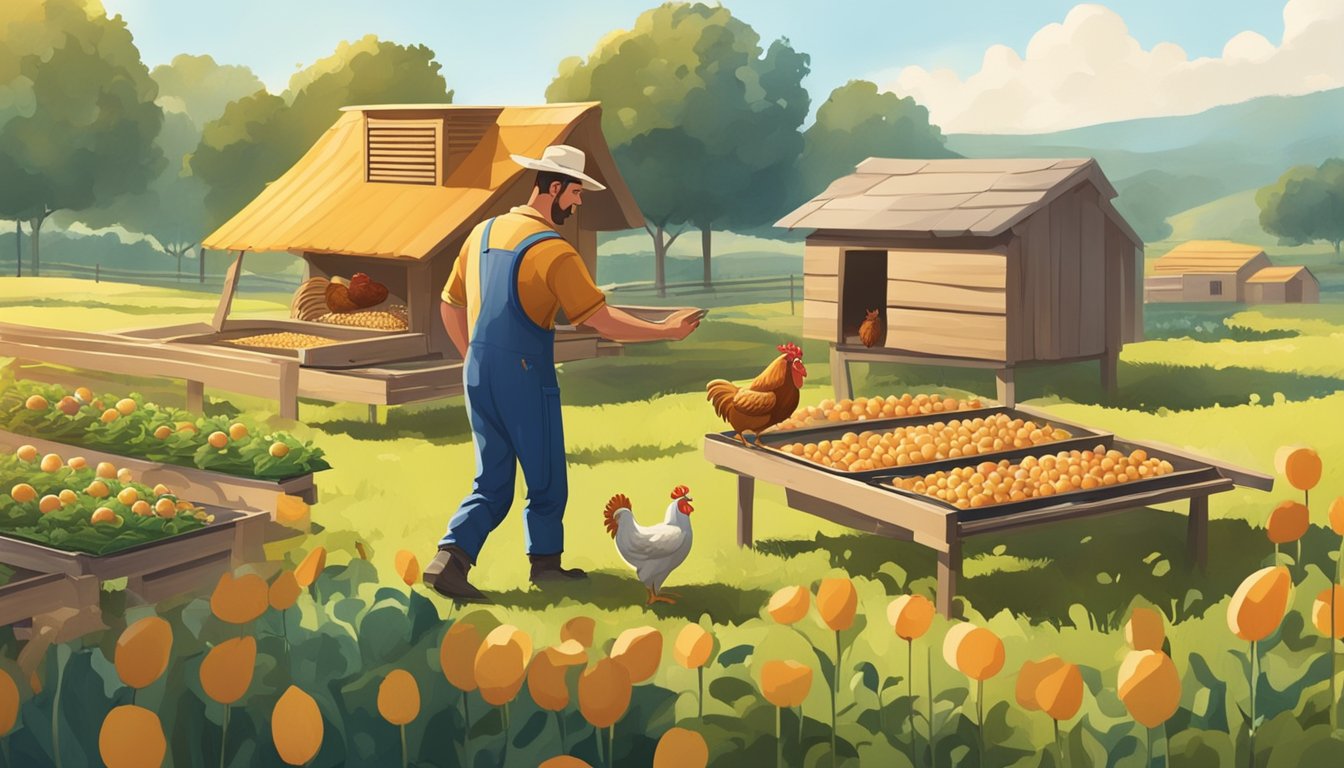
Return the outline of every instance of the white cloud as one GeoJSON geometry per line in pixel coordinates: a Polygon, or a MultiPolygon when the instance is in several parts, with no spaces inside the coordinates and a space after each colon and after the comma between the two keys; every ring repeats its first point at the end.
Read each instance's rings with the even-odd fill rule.
{"type": "Polygon", "coordinates": [[[1218,58],[1191,58],[1179,45],[1163,42],[1146,51],[1130,33],[1122,17],[1102,5],[1076,5],[1061,23],[1047,24],[1032,37],[1023,56],[1005,45],[993,45],[985,52],[980,70],[963,80],[952,70],[907,66],[881,84],[885,89],[911,96],[929,108],[932,120],[948,132],[991,133],[1034,133],[1142,117],[1196,113],[1217,105],[1240,102],[1259,96],[1300,94],[1344,85],[1344,3],[1339,0],[1288,0],[1284,10],[1284,35],[1277,46],[1255,31],[1242,31],[1228,40],[1218,58]]]}

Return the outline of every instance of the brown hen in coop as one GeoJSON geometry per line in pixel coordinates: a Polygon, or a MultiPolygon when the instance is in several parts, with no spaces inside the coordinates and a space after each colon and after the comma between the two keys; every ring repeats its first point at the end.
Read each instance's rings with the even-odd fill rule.
{"type": "Polygon", "coordinates": [[[884,332],[884,323],[879,310],[870,310],[866,312],[866,317],[859,329],[859,337],[864,346],[870,348],[881,342],[884,332]]]}

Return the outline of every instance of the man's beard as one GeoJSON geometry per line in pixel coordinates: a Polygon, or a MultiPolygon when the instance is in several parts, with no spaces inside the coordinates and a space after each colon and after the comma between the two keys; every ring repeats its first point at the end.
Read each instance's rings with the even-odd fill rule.
{"type": "Polygon", "coordinates": [[[559,204],[558,199],[553,199],[551,212],[553,221],[558,225],[562,225],[573,213],[572,209],[562,208],[559,204]]]}

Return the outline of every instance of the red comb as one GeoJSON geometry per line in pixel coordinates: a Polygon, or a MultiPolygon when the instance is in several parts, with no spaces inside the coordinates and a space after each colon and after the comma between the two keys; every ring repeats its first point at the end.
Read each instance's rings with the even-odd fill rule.
{"type": "Polygon", "coordinates": [[[671,494],[671,498],[676,499],[684,498],[689,495],[690,491],[688,487],[683,485],[679,485],[674,488],[671,494]]]}
{"type": "Polygon", "coordinates": [[[803,355],[802,350],[795,344],[791,342],[778,346],[777,350],[781,353],[794,358],[802,359],[803,355]]]}

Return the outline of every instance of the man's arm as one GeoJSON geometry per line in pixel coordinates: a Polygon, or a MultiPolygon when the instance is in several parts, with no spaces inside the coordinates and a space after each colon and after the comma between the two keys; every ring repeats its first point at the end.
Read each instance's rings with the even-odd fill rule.
{"type": "Polygon", "coordinates": [[[442,321],[450,339],[464,360],[468,346],[467,312],[465,308],[453,305],[447,302],[441,302],[440,307],[442,321]]]}
{"type": "Polygon", "coordinates": [[[618,308],[604,305],[581,323],[583,327],[589,328],[605,338],[619,342],[634,342],[656,340],[682,340],[698,327],[699,320],[689,313],[661,324],[644,321],[618,308]]]}

